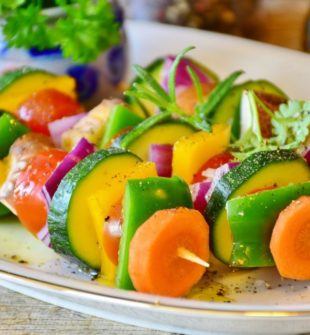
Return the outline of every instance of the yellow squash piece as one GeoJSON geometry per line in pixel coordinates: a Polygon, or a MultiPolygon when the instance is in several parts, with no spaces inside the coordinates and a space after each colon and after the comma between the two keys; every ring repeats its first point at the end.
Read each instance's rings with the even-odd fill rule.
{"type": "Polygon", "coordinates": [[[173,174],[182,178],[188,183],[192,182],[194,175],[208,159],[226,150],[228,146],[230,138],[230,129],[229,125],[219,124],[213,126],[212,132],[210,133],[202,131],[180,138],[174,145],[172,167],[173,174]]]}
{"type": "Polygon", "coordinates": [[[108,216],[111,211],[112,206],[119,202],[122,198],[125,188],[127,180],[132,179],[139,179],[149,177],[156,176],[156,168],[154,163],[148,162],[141,162],[130,168],[126,172],[123,171],[116,174],[113,179],[109,180],[106,184],[101,186],[100,190],[95,193],[88,198],[88,205],[97,237],[101,254],[101,280],[107,285],[113,285],[116,271],[116,267],[109,259],[104,249],[103,242],[103,234],[105,218],[108,216]]]}
{"type": "Polygon", "coordinates": [[[65,75],[56,75],[46,72],[38,70],[19,76],[8,85],[0,88],[0,109],[15,112],[21,103],[25,100],[34,92],[39,91],[45,89],[56,89],[64,93],[69,95],[74,98],[76,98],[76,94],[75,90],[76,86],[75,79],[69,76],[65,75]]]}

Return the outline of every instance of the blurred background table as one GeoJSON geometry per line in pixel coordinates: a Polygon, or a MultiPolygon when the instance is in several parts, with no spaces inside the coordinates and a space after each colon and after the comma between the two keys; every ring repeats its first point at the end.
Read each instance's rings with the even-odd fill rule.
{"type": "MultiPolygon", "coordinates": [[[[306,29],[309,18],[310,10],[310,0],[155,0],[119,0],[126,10],[127,16],[134,19],[158,21],[173,24],[182,25],[236,35],[282,46],[298,50],[302,50],[306,49],[306,29]]],[[[308,41],[308,51],[310,51],[310,46],[308,41]]],[[[310,26],[308,35],[310,38],[310,26]]]]}
{"type": "MultiPolygon", "coordinates": [[[[168,334],[163,332],[144,329],[121,324],[93,317],[70,311],[38,301],[0,287],[0,334],[11,335],[27,335],[33,334],[37,335],[54,334],[60,335],[97,334],[110,334],[120,335],[124,334],[155,335],[168,334]]],[[[235,0],[234,3],[243,3],[243,13],[248,13],[238,18],[241,29],[234,23],[236,19],[235,14],[228,10],[222,13],[225,24],[222,28],[225,32],[229,27],[233,28],[230,33],[298,50],[303,50],[305,45],[306,20],[310,9],[310,0],[269,0],[255,1],[255,10],[251,7],[246,9],[246,5],[253,6],[253,0],[235,0]]],[[[179,24],[184,24],[196,27],[204,27],[204,23],[199,18],[194,16],[186,18],[186,11],[185,0],[122,0],[129,17],[175,22],[179,24]],[[156,5],[170,2],[166,11],[156,11],[156,5]],[[179,18],[176,6],[181,6],[181,13],[183,7],[183,17],[179,18]],[[153,3],[152,12],[147,12],[147,6],[153,3]],[[138,14],[135,8],[139,1],[140,5],[138,14]]],[[[230,1],[208,0],[193,0],[192,3],[209,3],[215,6],[219,2],[226,3],[230,1]]],[[[207,10],[201,6],[200,11],[207,10]]]]}

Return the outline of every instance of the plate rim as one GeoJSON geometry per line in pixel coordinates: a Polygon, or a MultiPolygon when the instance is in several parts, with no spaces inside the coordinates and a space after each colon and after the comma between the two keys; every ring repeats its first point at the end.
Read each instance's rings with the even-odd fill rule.
{"type": "Polygon", "coordinates": [[[0,279],[28,287],[39,288],[45,291],[52,288],[63,291],[64,289],[72,295],[78,296],[82,294],[88,295],[94,299],[94,297],[103,301],[109,299],[122,304],[131,305],[136,307],[142,305],[159,309],[183,312],[200,313],[203,311],[206,315],[252,317],[264,318],[295,317],[310,317],[310,304],[282,305],[247,304],[235,303],[211,302],[192,299],[180,298],[172,298],[143,293],[132,291],[128,291],[101,285],[95,283],[48,273],[22,265],[17,264],[7,261],[0,260],[0,279]]]}
{"type": "MultiPolygon", "coordinates": [[[[254,305],[235,303],[231,304],[220,302],[211,302],[192,300],[181,298],[171,298],[161,297],[134,292],[124,291],[115,288],[101,287],[100,292],[95,292],[95,284],[87,282],[84,288],[77,288],[84,282],[80,280],[72,279],[34,269],[30,271],[24,271],[28,267],[0,259],[0,279],[22,285],[35,287],[35,284],[44,290],[52,289],[59,290],[65,290],[72,295],[80,296],[81,295],[98,299],[112,299],[118,302],[132,304],[135,306],[141,305],[176,312],[204,313],[206,315],[220,315],[231,316],[267,318],[298,317],[310,317],[310,304],[282,305],[263,305],[265,304],[254,305]],[[43,280],[39,278],[40,272],[51,280],[43,280]],[[30,273],[33,271],[39,273],[36,275],[30,273]],[[93,290],[89,288],[89,284],[93,286],[93,290]],[[74,283],[74,289],[70,283],[74,283]],[[184,300],[188,306],[184,306],[184,300]]],[[[167,29],[171,31],[178,30],[201,34],[206,34],[220,39],[223,43],[227,40],[234,40],[243,43],[286,54],[305,59],[310,56],[300,51],[285,48],[234,36],[229,36],[224,34],[206,31],[202,31],[192,28],[178,27],[166,24],[142,21],[134,21],[128,20],[125,25],[130,29],[142,29],[146,25],[151,29],[167,29]]]]}

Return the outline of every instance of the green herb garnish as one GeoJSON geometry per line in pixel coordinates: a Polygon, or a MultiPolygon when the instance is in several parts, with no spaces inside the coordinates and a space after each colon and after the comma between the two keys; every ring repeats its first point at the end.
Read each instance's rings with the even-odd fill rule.
{"type": "Polygon", "coordinates": [[[191,116],[187,115],[177,103],[176,98],[176,74],[179,63],[186,54],[186,53],[195,48],[191,46],[181,51],[176,57],[170,69],[168,80],[168,92],[165,91],[152,75],[140,66],[138,65],[134,65],[134,69],[138,76],[142,80],[143,85],[139,82],[134,83],[132,88],[124,93],[125,95],[137,98],[138,99],[144,99],[149,101],[156,105],[160,110],[168,112],[184,121],[199,130],[211,131],[211,123],[207,115],[215,108],[224,95],[226,95],[231,88],[234,82],[242,72],[242,71],[235,72],[216,86],[208,98],[204,99],[201,83],[195,71],[189,66],[187,67],[187,71],[192,81],[197,93],[198,101],[195,107],[195,113],[191,116]]]}
{"type": "Polygon", "coordinates": [[[52,18],[42,11],[44,6],[43,1],[34,1],[30,4],[24,0],[1,1],[0,10],[0,14],[4,19],[3,24],[3,32],[9,47],[26,48],[36,48],[40,50],[56,48],[61,48],[63,55],[71,59],[76,62],[85,63],[96,59],[101,52],[120,42],[120,36],[119,25],[115,20],[114,12],[111,4],[109,0],[99,0],[95,1],[83,0],[55,0],[54,3],[63,13],[59,19],[52,18]]]}
{"type": "Polygon", "coordinates": [[[304,144],[309,135],[310,119],[310,101],[304,102],[291,100],[285,104],[281,104],[278,111],[274,113],[257,97],[253,91],[247,92],[248,96],[251,116],[251,124],[243,136],[231,145],[234,156],[240,160],[244,159],[255,152],[262,151],[282,149],[294,150],[300,148],[301,145],[304,144]],[[263,138],[259,121],[257,106],[259,105],[270,116],[272,125],[272,132],[273,136],[269,138],[263,138]]]}

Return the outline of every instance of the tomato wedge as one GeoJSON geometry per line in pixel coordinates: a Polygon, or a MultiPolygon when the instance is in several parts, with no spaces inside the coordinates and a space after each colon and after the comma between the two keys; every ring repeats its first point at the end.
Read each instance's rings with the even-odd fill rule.
{"type": "Polygon", "coordinates": [[[226,163],[231,162],[234,158],[232,154],[228,152],[223,152],[212,157],[206,162],[205,162],[199,170],[194,176],[192,183],[192,184],[201,182],[205,180],[206,179],[202,174],[205,170],[209,168],[211,169],[215,169],[226,163]]]}
{"type": "Polygon", "coordinates": [[[53,89],[46,89],[34,93],[25,101],[22,103],[17,111],[17,115],[20,120],[29,127],[32,131],[46,135],[49,135],[48,123],[61,118],[74,115],[81,113],[84,109],[78,102],[68,95],[57,90],[53,89]]]}
{"type": "Polygon", "coordinates": [[[62,161],[66,155],[66,152],[55,148],[51,148],[43,151],[31,159],[26,169],[20,173],[17,179],[13,196],[13,206],[15,207],[17,215],[20,221],[28,230],[36,235],[45,224],[47,219],[47,207],[46,202],[41,192],[42,188],[60,161],[62,161]]]}

